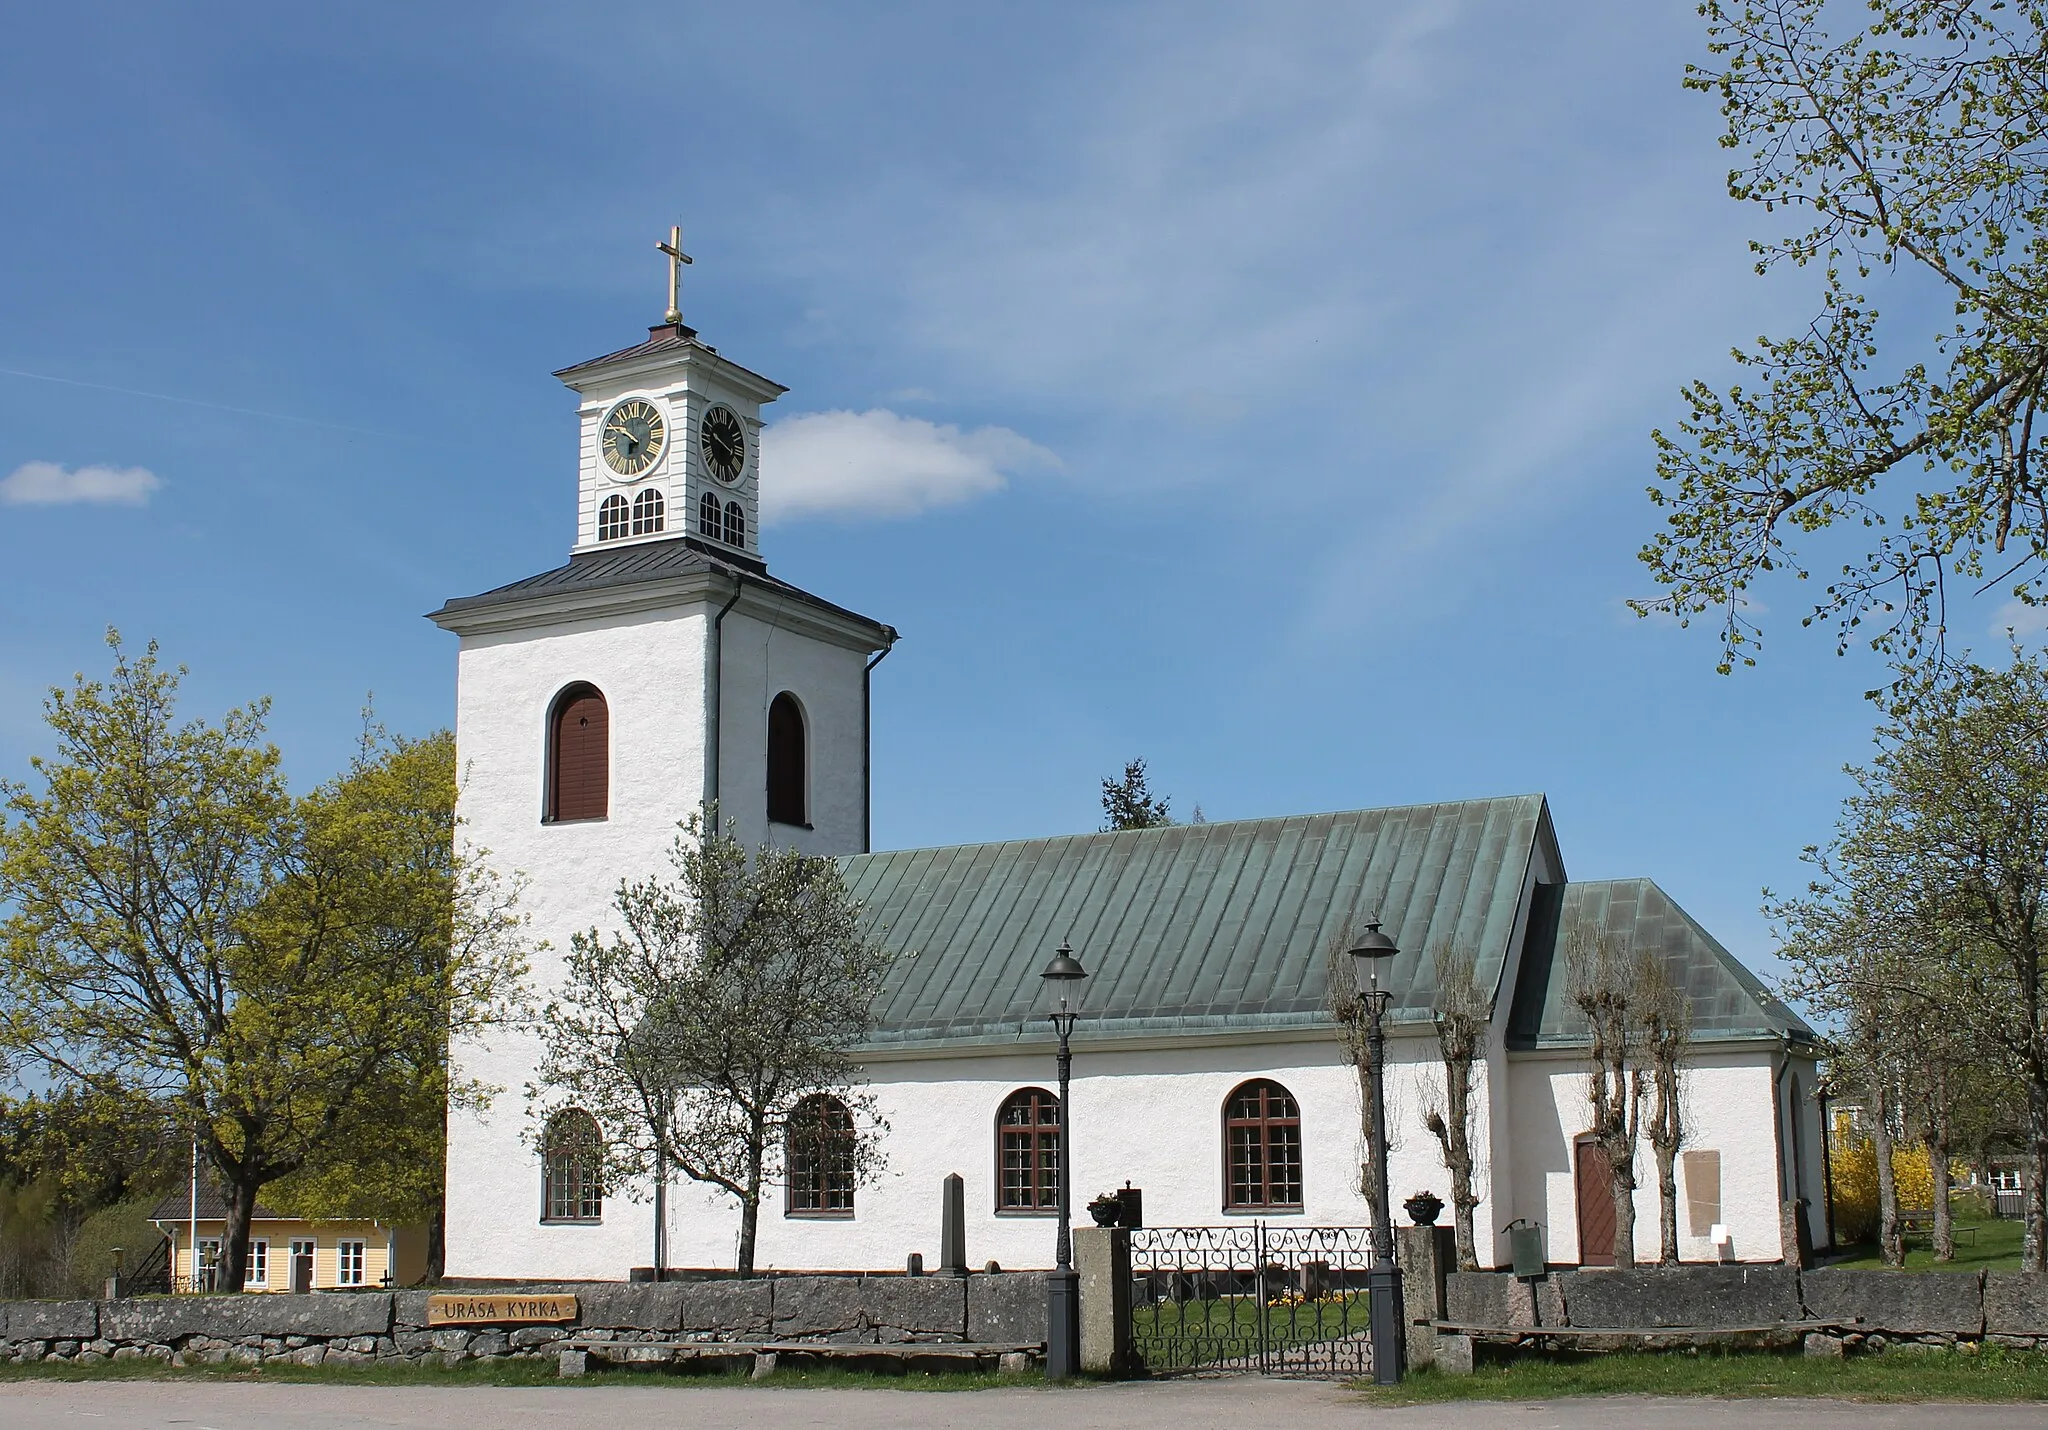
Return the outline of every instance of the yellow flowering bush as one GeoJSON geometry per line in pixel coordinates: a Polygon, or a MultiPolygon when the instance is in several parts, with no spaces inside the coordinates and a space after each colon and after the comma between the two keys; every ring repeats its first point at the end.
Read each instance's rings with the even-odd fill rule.
{"type": "MultiPolygon", "coordinates": [[[[1830,1178],[1836,1236],[1847,1242],[1875,1241],[1879,1223],[1879,1206],[1876,1149],[1872,1138],[1845,1127],[1830,1142],[1830,1178]]],[[[1902,1210],[1928,1209],[1933,1203],[1933,1182],[1930,1159],[1924,1147],[1894,1147],[1892,1161],[1899,1206],[1902,1210]]]]}

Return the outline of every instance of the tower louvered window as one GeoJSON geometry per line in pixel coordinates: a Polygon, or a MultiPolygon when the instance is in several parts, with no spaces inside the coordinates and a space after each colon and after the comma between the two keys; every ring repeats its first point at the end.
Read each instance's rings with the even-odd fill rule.
{"type": "Polygon", "coordinates": [[[1260,1079],[1240,1085],[1225,1101],[1226,1154],[1226,1210],[1299,1209],[1302,1204],[1302,1143],[1299,1105],[1289,1092],[1275,1081],[1260,1079]]]}
{"type": "Polygon", "coordinates": [[[629,530],[630,510],[626,497],[621,494],[614,494],[605,498],[599,508],[597,522],[597,536],[600,541],[614,540],[626,536],[629,530]]]}
{"type": "Polygon", "coordinates": [[[699,535],[715,540],[720,539],[722,534],[722,512],[719,499],[714,493],[706,492],[701,496],[699,504],[699,535]]]}
{"type": "Polygon", "coordinates": [[[553,822],[607,818],[608,811],[609,744],[608,709],[603,695],[590,685],[571,686],[557,698],[550,723],[547,819],[553,822]]]}
{"type": "Polygon", "coordinates": [[[738,548],[744,548],[746,544],[746,518],[742,507],[736,502],[727,502],[724,508],[723,521],[723,539],[726,544],[738,548]]]}
{"type": "Polygon", "coordinates": [[[664,500],[660,490],[651,488],[642,491],[635,496],[632,503],[631,534],[636,536],[661,533],[664,528],[664,500]]]}

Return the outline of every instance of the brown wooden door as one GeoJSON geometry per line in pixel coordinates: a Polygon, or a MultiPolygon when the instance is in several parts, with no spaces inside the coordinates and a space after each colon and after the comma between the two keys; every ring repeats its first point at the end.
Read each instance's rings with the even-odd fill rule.
{"type": "Polygon", "coordinates": [[[1608,1165],[1605,1155],[1590,1139],[1581,1139],[1575,1145],[1575,1186],[1580,1265],[1613,1267],[1616,1219],[1608,1165]]]}

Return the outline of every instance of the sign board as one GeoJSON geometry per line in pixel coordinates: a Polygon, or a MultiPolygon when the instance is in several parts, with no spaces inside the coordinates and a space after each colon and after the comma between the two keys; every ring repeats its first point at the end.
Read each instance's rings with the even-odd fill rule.
{"type": "Polygon", "coordinates": [[[427,1322],[429,1326],[555,1322],[574,1321],[578,1311],[577,1296],[567,1294],[525,1295],[470,1295],[436,1294],[428,1297],[427,1322]]]}

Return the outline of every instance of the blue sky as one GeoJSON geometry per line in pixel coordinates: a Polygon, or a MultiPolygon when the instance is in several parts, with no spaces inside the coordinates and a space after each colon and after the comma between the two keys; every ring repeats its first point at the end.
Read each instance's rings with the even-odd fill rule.
{"type": "Polygon", "coordinates": [[[366,692],[394,728],[424,732],[452,718],[454,641],[420,617],[442,601],[560,564],[573,537],[573,400],[550,370],[633,342],[664,305],[657,236],[686,225],[686,317],[725,353],[789,385],[767,448],[765,553],[777,574],[901,628],[905,640],[876,675],[875,829],[880,848],[1092,829],[1100,777],[1142,754],[1176,807],[1215,819],[1546,790],[1573,877],[1653,876],[1745,959],[1767,961],[1759,886],[1793,887],[1867,744],[1877,666],[1797,627],[1798,591],[1765,590],[1771,640],[1759,669],[1718,677],[1713,632],[1635,620],[1655,424],[1675,425],[1684,379],[1726,379],[1730,345],[1804,320],[1806,287],[1751,275],[1745,242],[1767,219],[1726,199],[1714,105],[1678,85],[1703,38],[1690,2],[1150,5],[46,5],[19,10],[0,58],[0,474],[15,499],[0,505],[0,774],[25,775],[46,686],[104,666],[107,624],[188,664],[195,714],[267,693],[294,778],[311,784],[345,759],[366,692]]]}

